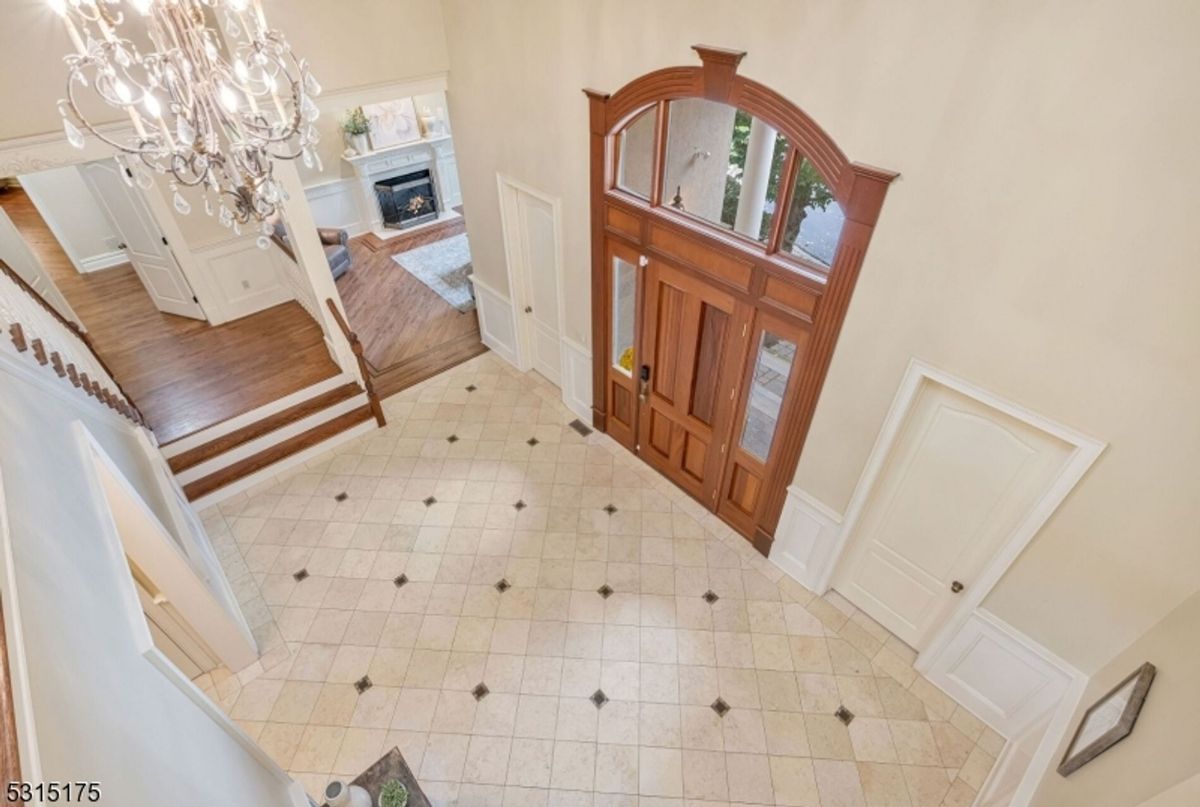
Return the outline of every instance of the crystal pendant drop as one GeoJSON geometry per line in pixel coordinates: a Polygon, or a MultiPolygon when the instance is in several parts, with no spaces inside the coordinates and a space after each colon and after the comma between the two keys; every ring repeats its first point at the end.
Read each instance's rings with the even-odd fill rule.
{"type": "Polygon", "coordinates": [[[206,195],[204,199],[204,209],[207,216],[213,216],[214,212],[211,201],[206,195]]]}
{"type": "Polygon", "coordinates": [[[242,233],[240,222],[235,219],[232,224],[233,230],[236,235],[240,236],[242,233]]]}
{"type": "Polygon", "coordinates": [[[221,224],[227,228],[231,226],[233,222],[233,217],[231,212],[227,206],[223,204],[221,204],[218,217],[221,224]]]}
{"type": "Polygon", "coordinates": [[[302,149],[302,161],[306,168],[313,168],[313,157],[311,152],[308,148],[302,149]]]}
{"type": "Polygon", "coordinates": [[[240,37],[241,33],[240,26],[236,17],[231,11],[227,11],[225,20],[226,22],[226,32],[233,37],[240,37]]]}
{"type": "Polygon", "coordinates": [[[190,213],[191,209],[190,203],[176,190],[173,197],[174,209],[182,215],[186,215],[190,213]]]}
{"type": "Polygon", "coordinates": [[[309,96],[305,95],[301,104],[301,113],[303,120],[310,123],[318,119],[320,112],[316,105],[309,96]]]}
{"type": "Polygon", "coordinates": [[[313,158],[315,165],[317,171],[323,171],[323,163],[320,158],[319,154],[314,151],[312,151],[313,158]]]}
{"type": "Polygon", "coordinates": [[[69,119],[64,117],[63,120],[63,128],[68,141],[72,146],[78,149],[82,149],[85,144],[84,137],[80,131],[69,119]]]}
{"type": "Polygon", "coordinates": [[[195,129],[185,116],[181,115],[176,118],[176,133],[178,138],[181,142],[189,145],[194,143],[196,138],[195,129]]]}
{"type": "Polygon", "coordinates": [[[256,240],[256,246],[260,249],[265,250],[269,248],[270,242],[268,238],[264,235],[260,235],[256,240]]]}
{"type": "Polygon", "coordinates": [[[308,73],[305,78],[304,85],[307,92],[313,95],[319,95],[322,90],[321,86],[312,74],[308,73]]]}

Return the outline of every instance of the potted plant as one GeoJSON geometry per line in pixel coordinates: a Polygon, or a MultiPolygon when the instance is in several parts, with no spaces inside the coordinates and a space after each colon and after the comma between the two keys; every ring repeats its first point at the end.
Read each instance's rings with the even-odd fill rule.
{"type": "Polygon", "coordinates": [[[405,785],[398,780],[390,780],[381,787],[378,799],[378,807],[406,807],[409,793],[405,785]]]}
{"type": "Polygon", "coordinates": [[[367,136],[370,130],[370,124],[361,106],[347,112],[342,121],[342,129],[345,134],[349,146],[360,154],[364,154],[370,150],[367,136]]]}

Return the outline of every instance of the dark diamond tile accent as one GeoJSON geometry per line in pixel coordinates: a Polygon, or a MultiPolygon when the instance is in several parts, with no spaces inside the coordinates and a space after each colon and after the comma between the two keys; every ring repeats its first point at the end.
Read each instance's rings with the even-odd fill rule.
{"type": "Polygon", "coordinates": [[[597,591],[602,597],[606,599],[610,597],[615,591],[607,584],[603,584],[597,591]]]}
{"type": "Polygon", "coordinates": [[[364,675],[363,677],[354,682],[354,687],[360,695],[372,687],[373,684],[368,675],[364,675]]]}
{"type": "Polygon", "coordinates": [[[293,578],[298,582],[302,581],[309,577],[309,573],[305,567],[293,574],[293,578]]]}
{"type": "Polygon", "coordinates": [[[528,506],[523,500],[519,500],[513,504],[514,508],[519,511],[524,509],[528,506]]]}
{"type": "Polygon", "coordinates": [[[447,442],[452,443],[456,443],[460,438],[456,434],[452,434],[446,438],[447,442]]]}
{"type": "Polygon", "coordinates": [[[702,596],[705,601],[711,605],[712,604],[719,600],[719,596],[711,590],[707,590],[702,596]]]}
{"type": "Polygon", "coordinates": [[[341,502],[348,500],[348,493],[343,491],[334,497],[336,501],[341,502]]]}
{"type": "Polygon", "coordinates": [[[610,503],[605,506],[602,509],[611,516],[617,512],[618,512],[618,508],[610,503]]]}
{"type": "Polygon", "coordinates": [[[427,507],[431,507],[433,504],[437,503],[437,499],[432,495],[423,500],[423,504],[427,507]]]}
{"type": "Polygon", "coordinates": [[[480,701],[489,694],[490,691],[486,685],[482,682],[473,689],[471,693],[476,700],[480,701]]]}
{"type": "Polygon", "coordinates": [[[592,433],[592,429],[584,424],[581,420],[575,419],[567,425],[582,436],[586,437],[592,433]]]}
{"type": "Polygon", "coordinates": [[[409,582],[409,580],[405,574],[401,574],[392,580],[396,587],[399,588],[403,586],[409,582]]]}
{"type": "Polygon", "coordinates": [[[535,437],[530,437],[526,442],[529,446],[533,447],[539,444],[541,442],[535,437]]]}
{"type": "Polygon", "coordinates": [[[477,390],[478,389],[476,385],[472,384],[471,384],[466,387],[465,386],[465,390],[469,392],[473,392],[477,390]]]}
{"type": "Polygon", "coordinates": [[[511,584],[507,580],[502,578],[501,580],[496,583],[494,587],[502,594],[510,588],[511,588],[511,584]]]}
{"type": "Polygon", "coordinates": [[[602,708],[609,700],[602,690],[599,689],[591,695],[589,699],[595,706],[598,709],[602,708]]]}
{"type": "Polygon", "coordinates": [[[855,716],[844,706],[839,706],[834,715],[847,726],[852,722],[855,716]]]}
{"type": "Polygon", "coordinates": [[[711,705],[711,707],[716,714],[720,717],[724,717],[729,712],[731,708],[722,698],[718,697],[711,705]]]}

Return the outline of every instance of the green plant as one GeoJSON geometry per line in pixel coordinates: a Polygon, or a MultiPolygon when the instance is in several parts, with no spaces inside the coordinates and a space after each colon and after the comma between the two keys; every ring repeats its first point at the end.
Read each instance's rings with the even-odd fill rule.
{"type": "Polygon", "coordinates": [[[367,134],[370,129],[370,124],[368,119],[363,111],[362,107],[356,107],[355,109],[348,111],[342,122],[342,128],[345,133],[351,135],[358,135],[367,134]]]}
{"type": "Polygon", "coordinates": [[[392,780],[385,783],[380,790],[379,803],[379,807],[406,807],[408,800],[408,791],[404,784],[397,780],[392,780]]]}

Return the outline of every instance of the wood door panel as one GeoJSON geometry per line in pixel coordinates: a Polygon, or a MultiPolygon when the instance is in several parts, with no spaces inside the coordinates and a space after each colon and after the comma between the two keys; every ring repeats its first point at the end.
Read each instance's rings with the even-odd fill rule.
{"type": "Polygon", "coordinates": [[[682,471],[690,476],[697,482],[703,482],[707,463],[709,444],[695,434],[681,429],[682,435],[682,447],[680,467],[682,471]]]}
{"type": "Polygon", "coordinates": [[[653,394],[672,404],[676,402],[679,394],[681,334],[684,328],[684,317],[686,305],[686,294],[681,290],[666,283],[660,283],[654,293],[657,300],[654,359],[651,386],[653,394]]]}
{"type": "Polygon", "coordinates": [[[701,307],[698,342],[694,359],[690,399],[689,415],[712,427],[718,406],[720,366],[730,319],[728,312],[702,302],[701,307]]]}
{"type": "Polygon", "coordinates": [[[713,251],[702,242],[679,234],[665,227],[652,225],[650,229],[649,244],[664,254],[704,273],[719,281],[726,283],[744,292],[749,290],[754,268],[752,263],[746,260],[738,260],[713,251]]]}
{"type": "Polygon", "coordinates": [[[649,424],[644,445],[648,446],[664,460],[670,458],[672,445],[673,421],[655,408],[651,407],[649,417],[649,424]]]}
{"type": "Polygon", "coordinates": [[[739,463],[735,460],[732,465],[727,493],[727,501],[743,513],[752,517],[758,505],[761,476],[745,464],[739,463]]]}

